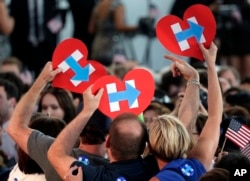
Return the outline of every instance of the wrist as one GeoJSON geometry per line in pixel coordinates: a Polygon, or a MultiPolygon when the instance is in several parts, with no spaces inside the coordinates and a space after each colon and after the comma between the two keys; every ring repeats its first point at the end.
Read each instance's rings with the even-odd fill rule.
{"type": "Polygon", "coordinates": [[[195,72],[194,74],[189,77],[188,77],[187,81],[194,80],[200,81],[199,80],[199,76],[198,72],[195,72]]]}
{"type": "Polygon", "coordinates": [[[83,109],[80,113],[88,117],[91,117],[94,113],[96,109],[95,110],[91,109],[83,108],[83,109]]]}
{"type": "Polygon", "coordinates": [[[200,84],[199,80],[193,79],[189,80],[188,79],[186,86],[187,87],[193,85],[194,85],[200,88],[201,85],[200,84]]]}

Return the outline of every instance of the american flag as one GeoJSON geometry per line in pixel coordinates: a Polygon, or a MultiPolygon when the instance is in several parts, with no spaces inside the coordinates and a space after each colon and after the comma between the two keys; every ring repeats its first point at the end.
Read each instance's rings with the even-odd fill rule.
{"type": "Polygon", "coordinates": [[[232,119],[226,132],[225,136],[232,141],[241,148],[243,148],[249,143],[250,139],[250,128],[234,119],[232,119]]]}
{"type": "Polygon", "coordinates": [[[249,158],[247,159],[250,159],[250,141],[245,147],[241,149],[241,153],[249,158]]]}

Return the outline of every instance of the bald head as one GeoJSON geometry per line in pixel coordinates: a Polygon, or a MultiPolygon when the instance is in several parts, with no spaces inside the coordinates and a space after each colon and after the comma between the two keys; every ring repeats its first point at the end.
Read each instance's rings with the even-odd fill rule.
{"type": "Polygon", "coordinates": [[[142,153],[145,147],[145,146],[147,139],[147,131],[145,125],[138,120],[137,116],[134,115],[129,113],[125,113],[117,117],[112,123],[110,127],[109,133],[110,135],[110,147],[112,155],[118,160],[124,160],[135,159],[139,157],[142,153]]]}

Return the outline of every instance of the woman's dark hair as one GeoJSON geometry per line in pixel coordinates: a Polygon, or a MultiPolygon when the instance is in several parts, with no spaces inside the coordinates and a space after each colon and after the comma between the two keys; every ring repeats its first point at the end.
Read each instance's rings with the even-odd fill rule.
{"type": "Polygon", "coordinates": [[[161,81],[159,87],[161,90],[165,91],[167,95],[171,98],[176,96],[178,95],[169,95],[171,86],[173,85],[179,87],[184,86],[185,82],[185,81],[182,77],[178,76],[179,77],[173,77],[172,72],[170,71],[165,72],[162,76],[161,79],[161,81]]]}
{"type": "MultiPolygon", "coordinates": [[[[33,115],[30,121],[30,123],[29,127],[36,130],[40,131],[46,135],[53,136],[51,137],[56,137],[60,132],[66,125],[66,123],[61,120],[49,117],[48,116],[43,114],[38,113],[34,115],[33,115]]],[[[36,173],[41,174],[45,173],[43,171],[38,164],[25,153],[22,149],[18,148],[18,165],[21,171],[25,173],[26,174],[34,174],[36,173]]]]}
{"type": "Polygon", "coordinates": [[[236,169],[244,169],[249,170],[250,166],[250,160],[244,155],[240,152],[230,152],[222,157],[221,159],[217,161],[214,165],[215,168],[220,168],[228,170],[230,174],[231,174],[235,173],[236,169]]]}
{"type": "Polygon", "coordinates": [[[64,116],[63,120],[67,123],[69,123],[76,115],[76,109],[73,103],[73,99],[70,95],[71,93],[63,89],[59,88],[57,88],[49,86],[42,92],[39,103],[38,107],[38,111],[41,112],[42,108],[41,104],[42,102],[43,97],[47,94],[51,94],[54,95],[58,102],[60,107],[62,108],[64,112],[64,116]]]}
{"type": "Polygon", "coordinates": [[[210,170],[204,174],[200,177],[199,181],[230,181],[230,175],[228,170],[220,168],[214,168],[210,170]]]}

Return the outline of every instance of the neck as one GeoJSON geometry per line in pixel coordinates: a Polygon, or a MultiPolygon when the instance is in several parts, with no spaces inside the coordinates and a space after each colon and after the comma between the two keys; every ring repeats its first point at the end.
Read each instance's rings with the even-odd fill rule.
{"type": "Polygon", "coordinates": [[[167,162],[162,160],[158,158],[157,159],[158,166],[160,170],[169,163],[167,162]]]}
{"type": "Polygon", "coordinates": [[[105,148],[104,149],[105,145],[105,144],[92,145],[84,144],[80,143],[79,147],[80,149],[89,153],[92,154],[103,157],[105,157],[105,150],[104,152],[105,148]]]}
{"type": "Polygon", "coordinates": [[[110,163],[118,161],[118,160],[114,158],[111,152],[110,148],[107,148],[107,152],[108,158],[110,162],[110,163]]]}

